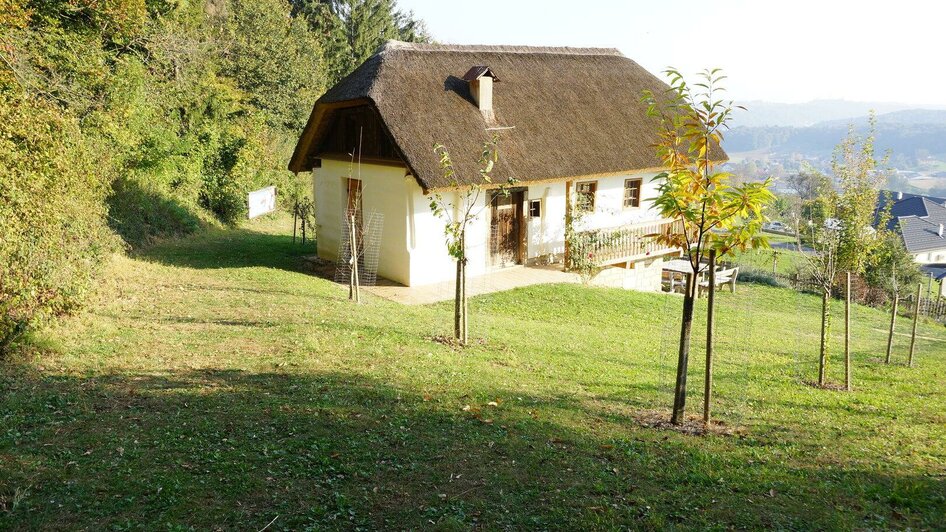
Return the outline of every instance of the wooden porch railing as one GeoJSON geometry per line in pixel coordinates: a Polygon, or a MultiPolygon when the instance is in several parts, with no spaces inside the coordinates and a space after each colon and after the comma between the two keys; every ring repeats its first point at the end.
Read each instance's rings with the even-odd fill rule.
{"type": "MultiPolygon", "coordinates": [[[[624,262],[641,258],[652,255],[662,255],[675,250],[658,242],[652,235],[659,233],[664,233],[675,224],[681,224],[676,220],[664,219],[630,225],[579,232],[575,248],[570,252],[579,253],[602,266],[624,262]]],[[[680,227],[672,227],[673,231],[679,231],[680,227]]]]}

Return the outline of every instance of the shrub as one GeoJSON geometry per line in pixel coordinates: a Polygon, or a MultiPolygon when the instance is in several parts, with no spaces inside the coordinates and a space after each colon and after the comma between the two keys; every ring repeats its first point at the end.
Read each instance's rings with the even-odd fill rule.
{"type": "Polygon", "coordinates": [[[0,355],[31,325],[47,317],[71,312],[84,302],[106,256],[116,249],[117,241],[106,225],[106,210],[104,200],[107,188],[104,178],[97,174],[98,166],[92,155],[100,153],[82,134],[75,120],[67,119],[58,107],[28,97],[0,92],[0,240],[0,355]]]}
{"type": "Polygon", "coordinates": [[[738,282],[751,283],[774,287],[786,287],[786,285],[773,275],[769,273],[758,270],[746,270],[740,269],[738,276],[738,282]]]}

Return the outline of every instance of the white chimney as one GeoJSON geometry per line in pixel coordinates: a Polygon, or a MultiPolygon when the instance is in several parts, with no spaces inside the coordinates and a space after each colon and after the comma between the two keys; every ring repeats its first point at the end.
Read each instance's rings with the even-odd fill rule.
{"type": "Polygon", "coordinates": [[[470,93],[474,101],[477,105],[479,109],[488,120],[492,120],[493,116],[493,84],[500,81],[493,73],[488,66],[480,65],[471,68],[462,78],[469,83],[470,93]]]}
{"type": "Polygon", "coordinates": [[[938,227],[938,236],[942,238],[944,233],[944,226],[941,222],[938,227]]]}
{"type": "Polygon", "coordinates": [[[898,200],[902,200],[903,198],[903,192],[901,191],[897,191],[896,195],[896,199],[898,200]]]}

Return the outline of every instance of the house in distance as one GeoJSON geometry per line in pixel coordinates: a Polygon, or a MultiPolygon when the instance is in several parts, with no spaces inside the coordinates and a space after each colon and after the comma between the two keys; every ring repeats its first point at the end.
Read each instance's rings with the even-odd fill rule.
{"type": "Polygon", "coordinates": [[[888,229],[897,231],[900,236],[907,251],[912,255],[915,262],[921,265],[921,270],[939,283],[939,295],[946,295],[946,230],[946,199],[937,197],[884,190],[879,195],[878,212],[889,212],[888,229]]]}
{"type": "Polygon", "coordinates": [[[391,41],[317,100],[288,167],[295,172],[312,172],[319,256],[332,261],[339,255],[350,215],[374,211],[384,215],[377,274],[410,287],[452,280],[456,272],[444,240],[444,221],[431,212],[429,195],[437,190],[447,199],[456,193],[443,173],[433,147],[441,143],[450,151],[460,183],[480,182],[478,161],[485,141],[497,135],[499,159],[491,175],[497,184],[513,177],[516,185],[506,197],[489,189],[480,199],[482,214],[467,232],[469,277],[515,265],[560,264],[567,253],[566,217],[580,210],[578,230],[612,236],[597,239],[595,260],[607,267],[599,277],[606,284],[646,290],[660,290],[661,257],[679,251],[661,246],[644,236],[666,229],[673,221],[662,219],[647,200],[657,195],[653,178],[662,170],[653,148],[659,129],[640,101],[644,89],[661,95],[668,86],[615,49],[417,44],[391,41]]]}

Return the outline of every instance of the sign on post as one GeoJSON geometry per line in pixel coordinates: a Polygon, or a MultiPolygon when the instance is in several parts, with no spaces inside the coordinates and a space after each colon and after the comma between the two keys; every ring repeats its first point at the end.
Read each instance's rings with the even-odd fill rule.
{"type": "Polygon", "coordinates": [[[274,211],[276,207],[276,190],[275,186],[270,186],[265,188],[250,192],[248,195],[248,218],[251,219],[274,211]]]}

